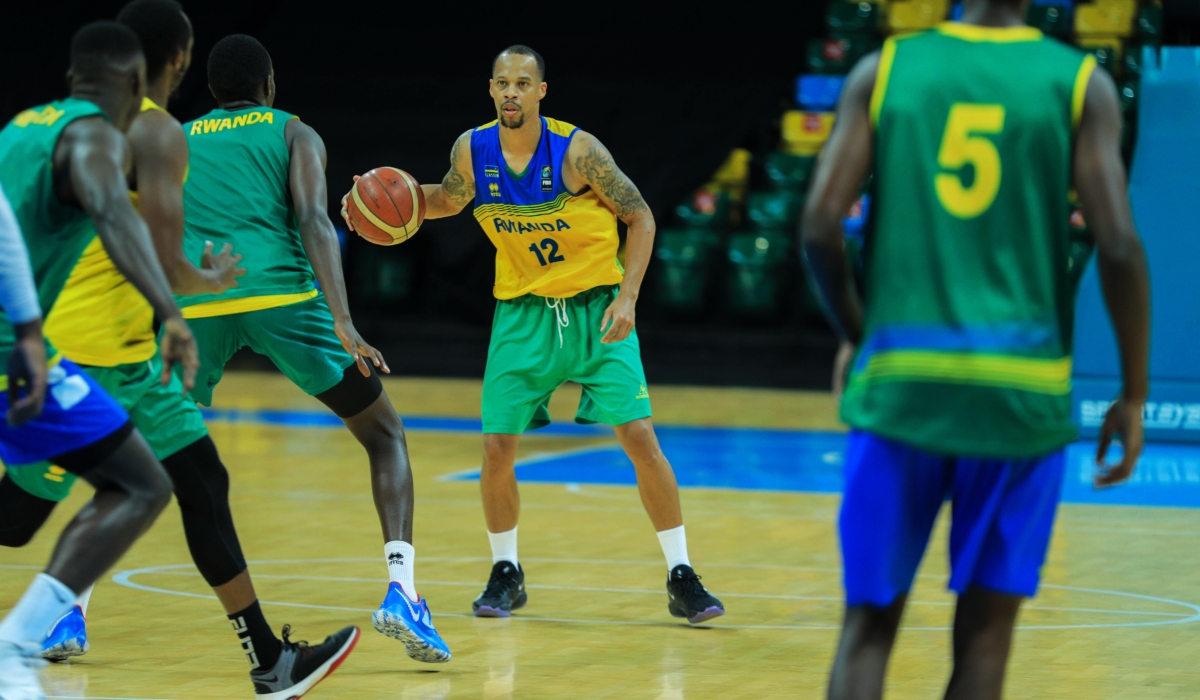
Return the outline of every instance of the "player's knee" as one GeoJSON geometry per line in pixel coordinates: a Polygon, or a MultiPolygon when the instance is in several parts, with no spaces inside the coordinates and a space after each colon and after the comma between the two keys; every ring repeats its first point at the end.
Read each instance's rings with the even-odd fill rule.
{"type": "Polygon", "coordinates": [[[484,468],[490,471],[498,471],[511,470],[514,466],[517,442],[517,436],[504,434],[484,434],[484,468]]]}
{"type": "Polygon", "coordinates": [[[205,513],[211,513],[222,507],[227,507],[230,481],[228,472],[221,461],[215,446],[210,437],[206,436],[163,460],[163,465],[171,479],[181,510],[188,512],[195,511],[205,513]]]}

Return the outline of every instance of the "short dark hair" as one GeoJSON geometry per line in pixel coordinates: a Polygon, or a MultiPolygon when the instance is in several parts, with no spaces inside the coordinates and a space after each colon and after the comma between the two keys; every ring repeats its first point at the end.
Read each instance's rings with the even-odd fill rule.
{"type": "Polygon", "coordinates": [[[147,65],[147,80],[153,81],[162,75],[169,61],[186,48],[192,36],[192,28],[179,2],[175,0],[134,0],[123,7],[116,20],[133,30],[141,42],[147,65]]]}
{"type": "Polygon", "coordinates": [[[141,44],[136,34],[128,27],[112,21],[98,21],[86,25],[76,32],[71,43],[71,70],[79,78],[100,78],[114,64],[119,64],[138,57],[142,54],[141,44]]]}
{"type": "Polygon", "coordinates": [[[226,102],[242,99],[253,99],[257,97],[259,88],[269,77],[272,67],[270,55],[258,40],[248,35],[234,34],[224,38],[215,45],[210,53],[207,66],[209,86],[219,101],[226,102]]]}
{"type": "Polygon", "coordinates": [[[495,72],[495,66],[501,56],[505,54],[513,54],[530,56],[534,58],[539,74],[541,80],[545,81],[545,62],[542,56],[536,51],[530,47],[525,45],[514,45],[505,49],[495,56],[493,63],[493,75],[495,72]]]}

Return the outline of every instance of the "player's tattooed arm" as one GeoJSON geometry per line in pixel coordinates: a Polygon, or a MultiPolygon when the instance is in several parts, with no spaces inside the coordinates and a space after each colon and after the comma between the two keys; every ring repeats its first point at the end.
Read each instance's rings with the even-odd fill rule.
{"type": "Polygon", "coordinates": [[[590,187],[628,228],[625,249],[625,272],[618,296],[605,311],[600,329],[603,334],[601,343],[623,342],[633,331],[636,323],[635,308],[643,278],[652,254],[656,226],[653,215],[638,189],[616,164],[608,150],[591,134],[581,131],[576,133],[569,148],[563,175],[565,185],[575,193],[590,187]]]}
{"type": "Polygon", "coordinates": [[[473,174],[470,143],[472,131],[467,131],[458,137],[453,146],[450,157],[450,168],[439,185],[422,185],[426,200],[426,218],[440,218],[457,214],[475,198],[475,183],[473,174]]]}
{"type": "Polygon", "coordinates": [[[576,175],[585,183],[593,188],[600,197],[617,215],[621,220],[628,224],[631,218],[641,213],[648,213],[649,209],[636,186],[617,166],[608,150],[593,136],[585,132],[579,132],[573,140],[571,147],[571,161],[576,175]]]}

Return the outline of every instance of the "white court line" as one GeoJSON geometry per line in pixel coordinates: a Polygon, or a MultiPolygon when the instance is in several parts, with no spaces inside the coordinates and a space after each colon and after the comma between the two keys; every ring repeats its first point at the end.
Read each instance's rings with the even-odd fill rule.
{"type": "MultiPolygon", "coordinates": [[[[1200,606],[1159,597],[1100,589],[1048,584],[1042,584],[1048,588],[1138,599],[1182,607],[1192,611],[1192,615],[1174,615],[1172,619],[1123,623],[1105,623],[1058,625],[1019,625],[1016,629],[1029,630],[1109,628],[1118,627],[1143,627],[1190,623],[1200,621],[1200,606]]],[[[113,581],[121,585],[143,591],[185,597],[216,600],[215,596],[178,591],[150,586],[132,581],[132,576],[158,574],[192,568],[194,564],[177,564],[123,571],[113,575],[113,581]]],[[[583,619],[549,618],[518,616],[507,619],[528,622],[551,622],[555,623],[679,627],[683,623],[583,619]]],[[[839,630],[841,625],[763,625],[721,624],[710,626],[715,629],[839,630]]],[[[249,563],[255,565],[287,564],[344,563],[355,561],[376,561],[363,558],[337,558],[333,559],[308,559],[264,560],[249,563]]],[[[263,600],[264,604],[313,609],[374,612],[370,609],[263,600]]],[[[1133,611],[1095,610],[1102,613],[1167,616],[1171,614],[1163,613],[1133,611]]],[[[948,631],[950,627],[902,627],[908,631],[948,631]]],[[[473,615],[453,613],[439,613],[439,617],[473,617],[473,615]]],[[[587,589],[628,593],[630,589],[587,589]]],[[[950,605],[937,602],[925,603],[914,601],[914,604],[950,605]]],[[[449,582],[453,585],[473,585],[460,582],[449,582]]],[[[543,559],[543,561],[577,561],[569,560],[543,559]]],[[[460,560],[468,558],[440,558],[446,560],[460,560]]],[[[815,600],[837,600],[841,599],[815,598],[815,600]]],[[[575,590],[569,587],[560,587],[567,590],[575,590]]]]}
{"type": "Polygon", "coordinates": [[[51,700],[172,700],[174,699],[151,698],[131,698],[121,697],[99,696],[59,696],[46,696],[51,700]]]}

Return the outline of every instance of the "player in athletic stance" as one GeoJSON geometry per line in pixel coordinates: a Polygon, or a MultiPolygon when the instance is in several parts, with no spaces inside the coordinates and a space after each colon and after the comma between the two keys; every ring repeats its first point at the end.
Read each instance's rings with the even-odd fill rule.
{"type": "Polygon", "coordinates": [[[540,102],[546,94],[545,65],[541,56],[527,46],[512,46],[495,57],[491,84],[498,120],[460,135],[451,151],[451,168],[440,185],[423,185],[429,219],[455,215],[473,200],[475,216],[497,248],[495,296],[497,303],[484,384],[482,404],[485,458],[480,484],[494,562],[488,586],[472,605],[477,616],[507,616],[528,601],[517,553],[519,497],[514,465],[520,433],[549,423],[547,406],[552,393],[569,379],[584,385],[577,423],[609,423],[636,469],[640,493],[667,559],[670,614],[698,623],[725,613],[722,603],[705,590],[690,565],[675,476],[654,434],[635,326],[635,306],[653,244],[656,222],[636,187],[614,163],[609,152],[595,137],[567,123],[540,116],[540,102]],[[617,219],[628,224],[627,269],[618,261],[617,219]]]}
{"type": "MultiPolygon", "coordinates": [[[[315,647],[290,642],[286,625],[282,642],[275,637],[259,606],[227,503],[229,478],[194,402],[185,395],[177,378],[163,386],[153,326],[153,311],[134,287],[116,270],[99,239],[93,239],[79,259],[46,322],[46,336],[67,357],[77,362],[127,410],[171,477],[179,501],[187,540],[198,569],[218,595],[251,664],[251,678],[258,695],[307,693],[351,652],[360,632],[349,626],[315,647]]],[[[208,245],[203,255],[204,268],[196,268],[183,255],[183,183],[187,170],[187,143],[179,123],[161,108],[179,85],[191,61],[192,25],[174,0],[136,0],[125,7],[117,20],[137,32],[147,59],[147,92],[129,133],[137,190],[129,193],[147,221],[165,270],[177,293],[220,292],[236,285],[237,261],[227,250],[213,256],[208,245]]],[[[28,541],[71,488],[75,478],[48,463],[10,468],[8,476],[19,489],[0,489],[0,509],[13,508],[41,516],[24,518],[22,530],[0,539],[0,544],[19,547],[28,541]]],[[[91,588],[45,638],[43,656],[57,661],[88,651],[85,618],[91,588]]]]}
{"type": "MultiPolygon", "coordinates": [[[[132,122],[145,90],[145,65],[138,39],[130,29],[108,21],[83,27],[71,41],[70,97],[19,113],[0,133],[0,185],[10,200],[29,252],[41,315],[52,309],[75,261],[92,238],[99,235],[117,268],[141,291],[163,323],[163,373],[182,361],[185,372],[184,385],[191,385],[195,370],[195,345],[154,254],[147,228],[129,202],[124,185],[130,158],[123,132],[132,122]]],[[[0,354],[14,360],[5,383],[23,384],[34,403],[42,380],[38,367],[48,365],[45,404],[40,416],[12,389],[0,399],[11,423],[0,425],[0,459],[12,466],[48,461],[67,473],[83,476],[96,488],[95,496],[63,531],[46,572],[39,575],[0,624],[0,697],[9,700],[37,700],[45,697],[31,664],[47,631],[149,526],[170,500],[170,480],[122,408],[92,379],[41,339],[39,325],[24,305],[6,306],[0,320],[0,354]]],[[[0,532],[7,531],[26,514],[6,509],[0,512],[0,532]]]]}
{"type": "Polygon", "coordinates": [[[921,34],[891,39],[852,70],[839,106],[836,127],[815,176],[803,219],[803,246],[833,325],[846,343],[834,372],[843,420],[852,427],[845,463],[845,492],[839,521],[847,609],[828,691],[831,700],[881,698],[885,670],[912,581],[944,498],[953,501],[949,587],[959,595],[953,631],[954,667],[946,695],[951,700],[999,700],[1015,622],[1022,599],[1036,593],[1064,477],[1064,446],[1075,438],[1070,402],[1074,291],[1069,276],[1068,189],[1076,187],[1097,245],[1099,271],[1122,357],[1123,387],[1104,423],[1097,459],[1099,487],[1127,479],[1142,448],[1142,406],[1148,395],[1148,280],[1143,250],[1131,218],[1119,146],[1120,116],[1114,83],[1093,59],[1022,24],[1028,0],[968,0],[962,23],[947,23],[921,34]],[[847,270],[840,221],[873,167],[876,190],[875,226],[868,244],[862,300],[847,270]],[[1101,465],[1113,436],[1124,439],[1124,458],[1110,469],[1101,465]]]}
{"type": "Polygon", "coordinates": [[[271,58],[259,42],[246,35],[232,35],[217,43],[208,60],[209,86],[220,107],[207,115],[183,126],[190,151],[190,173],[184,187],[185,249],[192,256],[209,241],[234,243],[246,257],[247,273],[236,288],[220,294],[184,294],[178,299],[197,336],[201,364],[193,398],[208,406],[226,362],[241,346],[267,356],[301,389],[319,399],[340,417],[367,451],[371,468],[373,492],[385,539],[385,553],[392,584],[373,620],[376,629],[403,642],[410,657],[425,662],[448,662],[451,653],[432,625],[427,602],[416,593],[413,578],[414,550],[412,546],[413,485],[402,424],[384,391],[374,367],[389,371],[380,353],[363,341],[349,315],[337,236],[327,214],[324,143],[314,130],[288,113],[273,109],[275,86],[271,58]]]}

